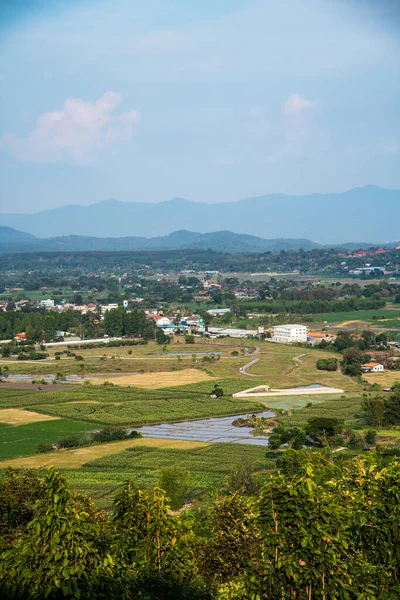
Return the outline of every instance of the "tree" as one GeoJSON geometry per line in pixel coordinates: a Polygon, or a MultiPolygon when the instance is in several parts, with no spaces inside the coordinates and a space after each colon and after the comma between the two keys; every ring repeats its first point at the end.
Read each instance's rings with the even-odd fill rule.
{"type": "Polygon", "coordinates": [[[156,333],[156,340],[158,345],[169,344],[171,340],[170,341],[170,337],[165,334],[162,328],[157,328],[156,333]]]}
{"type": "Polygon", "coordinates": [[[364,397],[362,406],[365,413],[368,424],[379,427],[383,425],[384,419],[385,403],[385,399],[382,395],[378,395],[373,397],[369,396],[364,397]]]}
{"type": "Polygon", "coordinates": [[[195,344],[195,339],[193,335],[186,334],[185,337],[185,343],[188,344],[195,344]]]}
{"type": "Polygon", "coordinates": [[[365,434],[365,443],[371,446],[375,445],[377,433],[376,430],[369,429],[365,434]]]}
{"type": "Polygon", "coordinates": [[[33,517],[23,534],[17,539],[16,544],[3,554],[0,564],[0,578],[2,587],[8,598],[27,598],[38,599],[46,597],[72,597],[91,596],[91,590],[97,578],[111,576],[113,572],[113,560],[105,553],[103,557],[98,535],[99,529],[95,518],[82,506],[78,496],[72,494],[64,478],[51,468],[44,479],[45,497],[39,500],[35,507],[33,517]]]}
{"type": "Polygon", "coordinates": [[[223,389],[217,384],[215,384],[213,389],[210,394],[211,397],[221,398],[224,394],[223,389]]]}
{"type": "Polygon", "coordinates": [[[189,471],[178,466],[174,466],[172,467],[165,467],[161,469],[161,475],[159,483],[159,487],[165,491],[170,500],[171,509],[175,510],[179,509],[182,505],[189,491],[190,477],[189,471]]]}
{"type": "Polygon", "coordinates": [[[355,377],[361,375],[362,371],[361,367],[364,361],[364,356],[361,350],[355,347],[351,347],[344,350],[343,354],[342,369],[344,374],[355,377]]]}
{"type": "Polygon", "coordinates": [[[271,450],[275,450],[279,449],[282,444],[282,440],[280,436],[277,434],[271,434],[268,440],[268,445],[271,450]]]}

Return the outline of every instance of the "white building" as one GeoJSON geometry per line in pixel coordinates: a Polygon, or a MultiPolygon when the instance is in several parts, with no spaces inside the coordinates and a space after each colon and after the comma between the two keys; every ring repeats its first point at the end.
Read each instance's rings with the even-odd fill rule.
{"type": "Polygon", "coordinates": [[[230,308],[216,308],[218,309],[213,309],[207,310],[207,313],[213,316],[222,316],[226,314],[231,312],[230,308]]]}
{"type": "Polygon", "coordinates": [[[384,366],[381,364],[374,361],[372,361],[363,365],[362,364],[362,368],[363,372],[370,372],[375,373],[380,372],[384,372],[384,366]]]}
{"type": "Polygon", "coordinates": [[[55,304],[54,300],[52,299],[46,299],[40,301],[40,307],[43,308],[54,308],[55,304]]]}
{"type": "Polygon", "coordinates": [[[272,340],[276,342],[284,343],[307,342],[307,327],[303,325],[293,324],[287,324],[273,327],[273,335],[272,340]]]}
{"type": "Polygon", "coordinates": [[[171,324],[171,320],[167,317],[160,315],[152,315],[149,317],[148,318],[155,321],[158,327],[169,325],[171,324]]]}
{"type": "Polygon", "coordinates": [[[105,312],[109,310],[113,310],[118,308],[118,304],[116,303],[110,303],[112,304],[102,305],[101,306],[101,313],[104,314],[105,314],[105,312]]]}

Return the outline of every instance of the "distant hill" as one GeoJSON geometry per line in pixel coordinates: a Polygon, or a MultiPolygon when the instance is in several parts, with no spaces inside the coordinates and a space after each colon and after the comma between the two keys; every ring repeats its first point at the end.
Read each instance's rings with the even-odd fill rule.
{"type": "Polygon", "coordinates": [[[227,231],[223,231],[204,234],[182,230],[163,236],[152,238],[138,237],[104,238],[71,235],[51,238],[41,238],[7,227],[0,227],[0,253],[34,252],[45,251],[51,252],[58,251],[68,252],[85,251],[132,251],[151,250],[210,249],[216,251],[234,253],[245,253],[287,250],[295,250],[301,248],[308,250],[319,247],[319,245],[309,240],[303,239],[275,239],[269,240],[244,234],[238,234],[227,231]]]}
{"type": "Polygon", "coordinates": [[[209,204],[177,198],[160,203],[105,201],[86,206],[68,205],[31,214],[0,214],[0,224],[44,238],[71,235],[116,238],[143,236],[150,238],[169,235],[177,230],[197,231],[203,233],[227,231],[274,239],[300,239],[315,240],[321,244],[338,244],[363,239],[375,244],[400,238],[400,191],[383,189],[375,186],[367,186],[336,194],[315,194],[303,196],[291,196],[280,194],[261,196],[240,201],[209,204]]]}

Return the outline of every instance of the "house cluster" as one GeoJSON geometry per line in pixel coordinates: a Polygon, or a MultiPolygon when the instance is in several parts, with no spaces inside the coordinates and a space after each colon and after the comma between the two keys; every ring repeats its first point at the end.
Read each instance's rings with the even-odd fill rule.
{"type": "Polygon", "coordinates": [[[387,271],[385,267],[378,266],[366,265],[366,266],[353,269],[349,270],[349,274],[352,275],[356,276],[369,275],[376,273],[377,271],[382,273],[383,275],[390,274],[390,271],[387,271]]]}
{"type": "MultiPolygon", "coordinates": [[[[354,252],[350,251],[343,253],[338,253],[339,258],[340,257],[345,257],[360,258],[368,256],[368,255],[373,256],[378,256],[387,253],[391,252],[391,249],[386,248],[382,247],[380,247],[372,250],[362,250],[354,252]]],[[[399,246],[396,250],[400,248],[399,246]]]]}

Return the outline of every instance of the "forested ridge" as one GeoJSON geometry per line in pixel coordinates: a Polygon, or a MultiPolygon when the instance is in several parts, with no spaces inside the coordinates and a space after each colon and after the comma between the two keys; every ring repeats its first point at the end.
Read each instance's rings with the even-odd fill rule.
{"type": "Polygon", "coordinates": [[[400,458],[372,452],[347,462],[333,461],[329,451],[313,452],[291,449],[278,462],[278,473],[265,477],[260,489],[255,481],[242,480],[233,493],[228,488],[215,493],[210,507],[171,512],[167,495],[159,488],[139,490],[133,481],[127,481],[115,495],[112,513],[100,512],[87,496],[71,492],[65,477],[51,469],[42,478],[33,472],[9,470],[7,479],[0,484],[0,522],[1,532],[0,589],[2,597],[10,599],[115,598],[232,600],[241,599],[320,599],[367,600],[398,598],[400,593],[400,458]]]}

